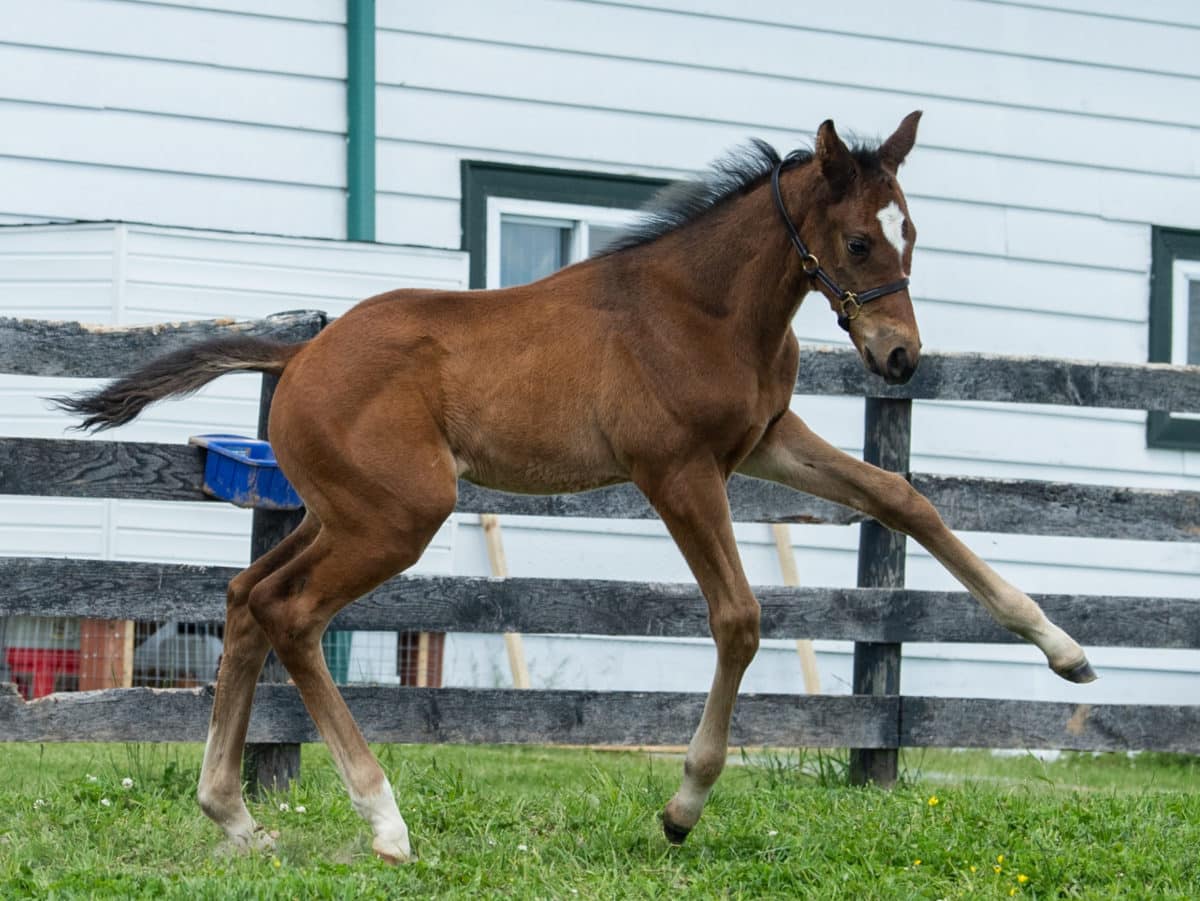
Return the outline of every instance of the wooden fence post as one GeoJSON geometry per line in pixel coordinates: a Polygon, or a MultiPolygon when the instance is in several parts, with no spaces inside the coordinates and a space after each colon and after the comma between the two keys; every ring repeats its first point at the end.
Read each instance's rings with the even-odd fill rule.
{"type": "MultiPolygon", "coordinates": [[[[885,469],[907,474],[909,467],[911,432],[911,400],[867,398],[865,413],[864,460],[885,469]]],[[[905,583],[906,536],[892,531],[873,520],[862,523],[860,530],[857,583],[859,587],[903,588],[905,583]]],[[[898,695],[900,686],[901,643],[855,642],[852,690],[855,695],[898,695]]],[[[898,749],[851,749],[849,778],[852,784],[872,783],[889,788],[896,782],[898,767],[898,749]]]]}
{"type": "MultiPolygon", "coordinates": [[[[252,795],[259,795],[265,790],[286,791],[292,779],[298,778],[300,767],[300,745],[296,743],[246,743],[244,749],[242,777],[252,795]]],[[[251,558],[257,560],[299,525],[304,515],[304,510],[273,510],[255,509],[253,513],[251,545],[251,558]]],[[[260,439],[267,439],[270,405],[278,380],[276,376],[264,374],[262,378],[257,434],[260,439]]],[[[269,655],[259,683],[285,683],[289,677],[273,651],[269,655]]]]}

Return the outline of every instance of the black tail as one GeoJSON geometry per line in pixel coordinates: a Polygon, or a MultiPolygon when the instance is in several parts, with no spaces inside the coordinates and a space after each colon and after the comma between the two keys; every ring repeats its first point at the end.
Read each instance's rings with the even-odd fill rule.
{"type": "Polygon", "coordinates": [[[99,431],[129,423],[148,405],[162,399],[190,394],[221,375],[236,371],[256,371],[278,375],[304,344],[287,344],[261,338],[238,336],[211,340],[167,354],[99,390],[78,395],[50,398],[51,402],[63,410],[86,417],[76,429],[99,431]]]}

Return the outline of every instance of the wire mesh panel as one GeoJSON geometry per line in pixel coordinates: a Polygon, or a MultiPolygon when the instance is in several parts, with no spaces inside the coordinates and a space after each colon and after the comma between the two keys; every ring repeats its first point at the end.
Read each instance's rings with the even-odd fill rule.
{"type": "MultiPolygon", "coordinates": [[[[0,616],[0,683],[12,681],[28,701],[57,692],[85,691],[124,687],[187,688],[209,684],[216,679],[222,651],[223,624],[217,623],[83,619],[62,617],[0,616]]],[[[373,631],[330,631],[321,642],[331,674],[338,685],[402,685],[440,687],[445,635],[440,633],[373,631]]],[[[287,673],[272,660],[264,672],[264,682],[287,682],[287,673]]]]}

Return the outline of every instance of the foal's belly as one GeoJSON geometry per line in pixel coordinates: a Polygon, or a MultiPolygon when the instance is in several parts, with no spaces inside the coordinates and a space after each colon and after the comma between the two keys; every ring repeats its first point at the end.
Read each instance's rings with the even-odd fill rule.
{"type": "Polygon", "coordinates": [[[450,440],[459,477],[488,488],[518,493],[547,494],[580,492],[627,481],[628,473],[616,462],[605,441],[576,426],[575,428],[537,428],[521,432],[509,429],[477,430],[464,440],[450,440]]]}
{"type": "Polygon", "coordinates": [[[516,493],[541,494],[571,493],[590,490],[627,481],[629,476],[619,469],[612,460],[599,453],[591,454],[565,453],[560,448],[548,453],[545,447],[533,447],[521,452],[495,447],[488,449],[475,447],[455,449],[455,461],[459,477],[484,487],[516,493]]]}

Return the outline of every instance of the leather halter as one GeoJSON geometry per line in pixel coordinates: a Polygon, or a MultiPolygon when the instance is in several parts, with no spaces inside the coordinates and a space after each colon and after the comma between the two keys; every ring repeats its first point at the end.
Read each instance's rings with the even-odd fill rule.
{"type": "Polygon", "coordinates": [[[779,161],[773,169],[771,178],[775,203],[792,243],[800,256],[803,271],[811,279],[817,279],[833,294],[839,305],[838,325],[845,331],[849,332],[849,322],[857,318],[863,306],[867,303],[906,289],[910,283],[907,277],[859,293],[842,289],[821,265],[819,259],[808,249],[787,212],[780,188],[780,176],[784,166],[794,162],[794,157],[790,156],[779,161]]]}

